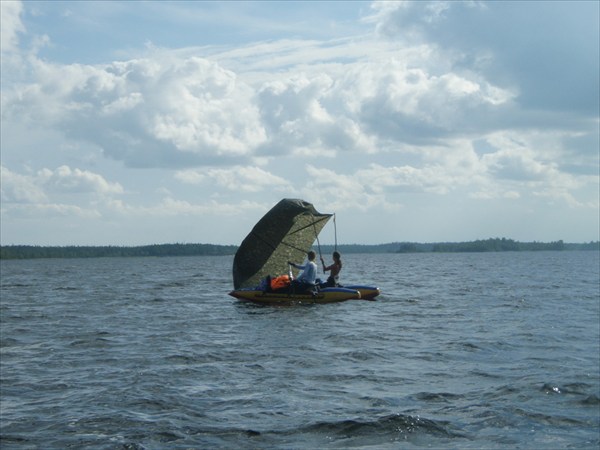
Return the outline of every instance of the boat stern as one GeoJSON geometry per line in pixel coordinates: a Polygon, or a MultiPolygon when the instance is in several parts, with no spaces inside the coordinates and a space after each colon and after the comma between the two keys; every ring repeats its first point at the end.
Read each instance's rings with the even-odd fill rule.
{"type": "Polygon", "coordinates": [[[360,298],[364,300],[375,300],[376,297],[380,295],[381,291],[378,287],[371,286],[357,285],[353,285],[349,286],[345,286],[346,288],[358,291],[360,294],[360,298]]]}

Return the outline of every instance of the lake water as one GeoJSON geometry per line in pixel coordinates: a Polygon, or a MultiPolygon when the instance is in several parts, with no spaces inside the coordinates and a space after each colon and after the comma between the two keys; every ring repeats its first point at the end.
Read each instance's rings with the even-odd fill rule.
{"type": "Polygon", "coordinates": [[[600,445],[600,264],[598,252],[524,252],[520,253],[344,255],[343,282],[379,285],[383,293],[376,302],[354,301],[327,305],[266,307],[238,302],[230,296],[232,257],[119,258],[1,261],[1,422],[0,445],[2,449],[284,449],[511,448],[534,449],[582,448],[597,449],[600,445]]]}

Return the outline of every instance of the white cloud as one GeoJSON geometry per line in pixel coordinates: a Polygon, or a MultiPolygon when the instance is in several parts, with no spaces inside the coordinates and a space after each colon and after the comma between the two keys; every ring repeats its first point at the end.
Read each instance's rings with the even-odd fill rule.
{"type": "Polygon", "coordinates": [[[450,175],[446,173],[446,169],[442,166],[426,166],[422,168],[417,168],[410,166],[400,166],[384,167],[373,163],[369,168],[357,171],[357,176],[362,179],[369,180],[371,188],[377,192],[428,192],[438,194],[446,194],[450,191],[454,184],[454,178],[450,175]]]}
{"type": "Polygon", "coordinates": [[[487,118],[510,101],[512,94],[484,81],[450,72],[444,72],[438,76],[427,71],[426,66],[421,68],[409,68],[402,61],[390,60],[387,64],[380,66],[370,66],[361,71],[362,84],[368,86],[372,94],[368,92],[361,98],[360,93],[366,91],[359,85],[357,90],[360,103],[360,120],[364,127],[375,135],[398,142],[413,143],[425,143],[450,137],[470,134],[477,127],[485,128],[487,118]]]}
{"type": "Polygon", "coordinates": [[[487,165],[489,170],[494,176],[511,180],[528,181],[538,181],[546,179],[550,179],[558,173],[555,166],[541,163],[535,160],[532,153],[526,149],[504,149],[493,154],[484,156],[484,161],[487,165]]]}
{"type": "Polygon", "coordinates": [[[46,168],[39,171],[37,175],[37,181],[48,190],[66,193],[80,194],[85,193],[94,193],[102,195],[107,194],[119,194],[123,193],[123,187],[118,183],[111,183],[105,180],[101,175],[77,168],[73,169],[67,166],[61,166],[54,171],[46,168]]]}
{"type": "Polygon", "coordinates": [[[155,109],[151,118],[152,133],[158,140],[172,142],[178,150],[200,153],[204,151],[217,154],[243,155],[264,141],[265,135],[257,116],[257,111],[250,101],[251,91],[238,81],[234,73],[223,69],[216,64],[201,58],[193,57],[186,60],[173,62],[165,70],[163,78],[156,87],[162,95],[149,105],[155,109]]]}
{"type": "MultiPolygon", "coordinates": [[[[283,77],[279,80],[266,82],[258,89],[257,100],[263,122],[268,132],[269,139],[259,150],[259,154],[295,154],[309,157],[322,156],[335,157],[337,153],[350,151],[369,152],[376,148],[375,137],[366,133],[355,111],[349,110],[346,100],[347,93],[337,77],[339,68],[335,68],[328,73],[326,68],[309,74],[305,73],[290,77],[283,77]]],[[[354,64],[347,64],[347,70],[355,70],[354,64]]]]}
{"type": "Polygon", "coordinates": [[[42,188],[37,185],[35,177],[18,174],[9,170],[9,169],[1,165],[1,181],[0,185],[1,189],[1,197],[3,202],[16,203],[37,203],[45,201],[47,197],[42,188]]]}
{"type": "Polygon", "coordinates": [[[383,0],[376,0],[371,4],[372,14],[364,18],[365,22],[375,24],[376,30],[380,35],[408,40],[424,39],[428,29],[435,29],[449,14],[451,8],[471,9],[475,8],[484,9],[486,5],[481,1],[461,2],[459,6],[451,4],[459,2],[439,1],[424,1],[416,2],[408,0],[401,0],[392,2],[383,0]]]}
{"type": "Polygon", "coordinates": [[[0,46],[2,54],[12,53],[18,51],[19,43],[19,34],[24,34],[26,30],[22,22],[20,17],[22,13],[23,9],[22,3],[18,1],[2,1],[0,4],[0,24],[0,46]]]}
{"type": "Polygon", "coordinates": [[[2,165],[1,170],[1,196],[3,205],[2,212],[3,216],[14,218],[32,218],[69,217],[88,219],[96,219],[103,216],[97,206],[113,195],[124,193],[120,184],[107,182],[102,176],[88,171],[62,166],[53,171],[45,168],[34,174],[17,174],[2,165]],[[64,202],[68,199],[69,203],[64,202]]]}
{"type": "Polygon", "coordinates": [[[519,93],[518,102],[525,108],[561,111],[576,110],[589,116],[598,116],[599,77],[600,73],[598,23],[600,7],[598,2],[577,2],[576,6],[571,2],[482,2],[478,1],[452,2],[423,1],[383,2],[373,3],[374,14],[369,18],[381,35],[400,42],[413,44],[425,42],[454,57],[456,70],[474,70],[487,78],[491,83],[519,93]]]}
{"type": "Polygon", "coordinates": [[[471,150],[458,147],[454,149],[448,148],[441,149],[429,148],[424,163],[412,165],[383,165],[372,162],[365,167],[354,168],[351,173],[340,174],[332,170],[315,167],[311,165],[307,166],[307,172],[312,181],[307,183],[307,190],[315,190],[331,199],[337,199],[335,206],[341,210],[354,208],[367,209],[379,206],[389,209],[398,209],[402,204],[401,198],[406,195],[419,194],[447,195],[459,187],[477,188],[486,183],[485,167],[471,150]]]}
{"type": "Polygon", "coordinates": [[[521,194],[519,192],[512,190],[499,190],[497,185],[490,187],[485,187],[477,191],[472,192],[469,196],[471,198],[481,200],[486,200],[507,199],[511,199],[515,200],[521,198],[521,194]]]}
{"type": "Polygon", "coordinates": [[[56,218],[94,219],[102,218],[102,214],[97,210],[93,208],[84,208],[76,205],[56,203],[33,203],[29,204],[24,204],[12,205],[8,208],[11,217],[30,218],[40,220],[56,218]]]}
{"type": "Polygon", "coordinates": [[[75,65],[59,65],[36,60],[32,67],[38,81],[34,84],[18,85],[6,93],[3,115],[7,120],[29,119],[31,125],[56,127],[71,138],[89,141],[101,147],[105,154],[133,166],[161,166],[168,162],[172,165],[198,164],[220,158],[243,157],[265,141],[265,132],[259,120],[257,108],[251,103],[252,91],[232,73],[205,59],[193,57],[185,59],[169,58],[163,60],[146,59],[115,63],[105,66],[75,65]]]}
{"type": "Polygon", "coordinates": [[[316,167],[312,165],[307,165],[306,169],[309,179],[306,185],[306,192],[312,195],[316,193],[330,203],[333,210],[359,208],[363,210],[373,204],[375,196],[368,193],[363,182],[357,179],[351,174],[341,174],[335,171],[329,169],[316,167]]]}
{"type": "Polygon", "coordinates": [[[125,203],[121,200],[112,200],[106,204],[110,211],[125,216],[131,216],[151,218],[154,217],[210,216],[225,217],[232,217],[241,215],[249,211],[262,211],[266,212],[269,206],[261,203],[246,201],[242,201],[238,203],[229,203],[212,200],[206,202],[196,203],[175,199],[171,197],[165,197],[158,203],[148,206],[133,205],[125,203]]]}
{"type": "MultiPolygon", "coordinates": [[[[291,74],[269,74],[264,82],[256,82],[253,73],[235,73],[208,59],[193,55],[177,56],[176,52],[157,51],[144,58],[96,66],[78,64],[58,65],[35,59],[32,68],[37,82],[15,86],[5,94],[4,117],[10,120],[29,118],[31,124],[54,127],[72,139],[85,140],[101,148],[106,155],[135,167],[179,167],[231,163],[240,159],[248,161],[257,156],[289,154],[334,157],[340,152],[354,151],[374,154],[390,140],[397,142],[413,142],[417,139],[429,140],[466,131],[477,125],[465,119],[474,115],[486,115],[510,101],[513,94],[471,73],[458,74],[437,68],[439,74],[431,73],[427,56],[410,55],[410,63],[398,60],[391,48],[369,61],[369,46],[363,45],[361,58],[312,68],[291,74]]],[[[329,58],[339,58],[338,50],[329,58]]]]}
{"type": "MultiPolygon", "coordinates": [[[[54,201],[51,194],[52,189],[48,189],[48,180],[53,178],[53,172],[46,169],[35,175],[24,175],[13,172],[2,165],[1,170],[1,185],[2,215],[13,219],[24,218],[32,218],[38,220],[43,220],[48,218],[69,217],[84,219],[98,219],[102,214],[93,207],[82,207],[75,204],[68,204],[54,201]]],[[[98,184],[100,177],[92,173],[75,170],[75,177],[83,178],[88,183],[98,184]]],[[[68,167],[63,167],[58,169],[56,173],[64,182],[72,173],[68,167]]],[[[99,184],[102,189],[114,190],[115,186],[105,182],[99,184]]]]}
{"type": "Polygon", "coordinates": [[[231,191],[242,192],[260,192],[268,189],[285,190],[291,189],[290,183],[283,178],[275,175],[258,167],[236,166],[231,168],[223,169],[212,168],[208,169],[192,169],[175,172],[175,178],[184,183],[192,184],[209,183],[217,185],[231,191]]]}

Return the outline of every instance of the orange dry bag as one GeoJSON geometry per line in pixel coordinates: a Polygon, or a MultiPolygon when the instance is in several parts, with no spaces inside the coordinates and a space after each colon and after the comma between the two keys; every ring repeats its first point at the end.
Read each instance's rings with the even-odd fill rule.
{"type": "Polygon", "coordinates": [[[291,284],[290,279],[288,275],[282,275],[271,279],[271,289],[274,290],[280,289],[288,286],[291,284]]]}

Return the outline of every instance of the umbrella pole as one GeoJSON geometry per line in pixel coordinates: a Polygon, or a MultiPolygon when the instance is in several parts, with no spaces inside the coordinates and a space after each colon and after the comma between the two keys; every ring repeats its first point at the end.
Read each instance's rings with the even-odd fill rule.
{"type": "Polygon", "coordinates": [[[335,243],[334,250],[337,251],[337,231],[336,220],[336,216],[334,212],[333,216],[334,228],[334,233],[335,243]]]}

